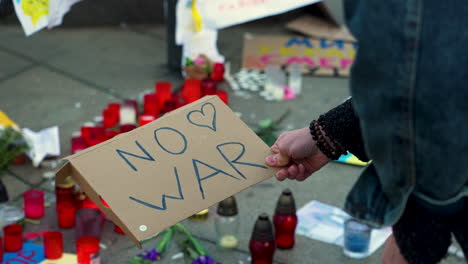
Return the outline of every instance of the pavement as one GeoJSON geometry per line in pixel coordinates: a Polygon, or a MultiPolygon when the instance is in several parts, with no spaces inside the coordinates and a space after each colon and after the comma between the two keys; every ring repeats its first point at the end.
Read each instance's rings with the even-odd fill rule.
{"type": "MultiPolygon", "coordinates": [[[[138,98],[144,91],[153,89],[153,83],[160,80],[171,81],[177,88],[182,82],[180,73],[170,71],[166,66],[166,32],[164,26],[153,25],[143,26],[100,27],[45,30],[26,39],[19,26],[0,26],[0,109],[4,111],[21,126],[36,130],[56,125],[60,127],[60,139],[62,156],[70,154],[70,138],[73,131],[78,131],[82,123],[92,120],[110,102],[130,98],[138,98]]],[[[272,215],[278,195],[287,187],[293,190],[298,209],[312,199],[341,207],[348,192],[359,175],[362,168],[336,163],[331,163],[304,182],[279,182],[271,179],[256,185],[236,195],[240,211],[241,225],[239,233],[240,244],[237,250],[229,251],[218,249],[214,241],[216,237],[213,221],[216,209],[210,208],[209,218],[202,221],[184,220],[185,224],[217,260],[230,264],[248,263],[248,243],[255,219],[262,211],[272,215]]],[[[347,78],[306,77],[304,81],[303,93],[298,99],[287,102],[267,102],[254,95],[250,100],[230,95],[230,105],[234,111],[242,113],[242,119],[253,128],[259,120],[278,117],[289,108],[291,113],[282,124],[284,129],[300,128],[308,125],[311,120],[339,103],[349,95],[347,78]]],[[[382,249],[364,260],[353,260],[343,256],[341,248],[297,235],[297,243],[293,250],[278,250],[275,255],[275,263],[380,263],[382,249]]],[[[288,34],[281,24],[250,23],[220,31],[219,49],[233,65],[234,71],[240,68],[243,33],[247,32],[258,34],[288,34]]],[[[32,188],[41,188],[53,198],[53,182],[42,177],[46,169],[37,169],[28,164],[20,166],[12,166],[2,178],[8,189],[12,203],[22,204],[21,193],[32,188]]],[[[108,264],[127,263],[128,259],[140,252],[125,236],[114,234],[112,223],[106,222],[102,242],[107,248],[102,250],[101,263],[108,264]]],[[[57,228],[54,211],[49,207],[45,218],[38,225],[28,224],[27,231],[37,231],[57,228]]],[[[65,235],[65,251],[74,252],[74,230],[62,230],[65,235]]],[[[183,263],[183,259],[171,260],[171,256],[180,251],[172,244],[167,255],[159,263],[183,263]]],[[[464,263],[450,255],[443,263],[451,264],[464,263]]],[[[143,244],[146,249],[153,247],[154,241],[143,244]]]]}

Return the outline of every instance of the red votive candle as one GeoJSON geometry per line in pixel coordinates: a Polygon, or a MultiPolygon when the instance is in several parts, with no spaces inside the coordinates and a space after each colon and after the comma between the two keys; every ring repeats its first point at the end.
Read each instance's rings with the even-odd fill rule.
{"type": "Polygon", "coordinates": [[[101,234],[104,218],[102,213],[97,209],[88,208],[84,208],[77,211],[75,215],[75,229],[77,238],[84,236],[93,236],[99,238],[101,234]]]}
{"type": "Polygon", "coordinates": [[[93,259],[93,256],[99,252],[99,240],[97,237],[91,236],[81,236],[83,237],[79,237],[76,241],[76,246],[77,258],[78,264],[90,264],[92,259],[93,259]]]}
{"type": "Polygon", "coordinates": [[[63,237],[61,232],[49,231],[44,234],[44,248],[45,258],[51,260],[53,260],[61,258],[63,253],[63,237]]]}
{"type": "Polygon", "coordinates": [[[4,255],[3,248],[3,242],[1,236],[0,238],[0,264],[3,260],[3,253],[4,255]]]}
{"type": "Polygon", "coordinates": [[[40,190],[30,190],[23,193],[24,203],[25,216],[26,218],[35,219],[39,219],[43,217],[44,215],[44,192],[40,190]]]}
{"type": "Polygon", "coordinates": [[[136,125],[130,124],[124,124],[120,126],[120,132],[123,133],[128,132],[136,128],[136,125]]]}
{"type": "Polygon", "coordinates": [[[79,151],[86,149],[88,146],[86,141],[84,137],[77,135],[79,136],[72,136],[71,141],[71,154],[74,154],[78,152],[79,151]]]}
{"type": "Polygon", "coordinates": [[[114,102],[112,103],[111,103],[107,105],[107,109],[109,109],[113,112],[117,114],[121,113],[120,112],[120,104],[115,102],[114,102]]]}
{"type": "Polygon", "coordinates": [[[201,83],[201,88],[202,96],[211,95],[215,95],[216,93],[217,88],[217,84],[214,80],[210,79],[204,79],[201,83]]]}
{"type": "Polygon", "coordinates": [[[17,224],[7,225],[3,230],[4,231],[4,235],[5,251],[7,252],[16,252],[21,250],[23,245],[23,230],[21,226],[17,224]]]}
{"type": "Polygon", "coordinates": [[[187,104],[188,103],[195,101],[199,99],[201,95],[201,81],[196,79],[186,79],[184,82],[184,87],[183,87],[181,95],[187,104]]]}
{"type": "Polygon", "coordinates": [[[108,108],[109,109],[105,109],[102,111],[103,121],[103,126],[106,128],[110,128],[116,126],[118,122],[118,115],[112,110],[108,108]]]}
{"type": "Polygon", "coordinates": [[[154,116],[150,115],[141,115],[139,118],[139,122],[140,126],[146,125],[147,124],[157,119],[154,116]]]}
{"type": "Polygon", "coordinates": [[[221,100],[226,104],[230,103],[229,102],[229,96],[227,92],[223,91],[217,91],[216,93],[221,100]]]}
{"type": "Polygon", "coordinates": [[[158,117],[159,113],[158,103],[157,102],[157,98],[156,94],[145,94],[144,97],[144,114],[151,115],[158,117]]]}
{"type": "Polygon", "coordinates": [[[118,225],[114,224],[114,232],[115,232],[119,234],[126,234],[124,232],[118,225]]]}
{"type": "Polygon", "coordinates": [[[223,81],[224,77],[225,68],[223,63],[215,63],[213,66],[213,68],[211,76],[213,80],[218,81],[223,81]]]}
{"type": "Polygon", "coordinates": [[[162,81],[160,82],[156,82],[155,85],[155,91],[157,96],[158,104],[161,107],[165,105],[165,103],[171,99],[171,94],[172,84],[169,82],[162,81]]]}
{"type": "Polygon", "coordinates": [[[88,142],[89,139],[91,135],[91,130],[94,126],[94,123],[90,122],[88,122],[83,124],[80,130],[81,132],[81,136],[88,142]]]}
{"type": "Polygon", "coordinates": [[[105,137],[106,140],[110,139],[118,135],[119,133],[119,131],[110,129],[106,129],[104,133],[105,137]]]}
{"type": "Polygon", "coordinates": [[[60,228],[67,229],[73,228],[75,225],[75,214],[77,209],[76,208],[74,204],[68,202],[63,202],[62,204],[58,204],[57,207],[57,217],[58,225],[60,228]]]}
{"type": "Polygon", "coordinates": [[[23,153],[19,155],[12,161],[13,164],[18,165],[23,165],[25,163],[26,159],[26,155],[23,153]]]}

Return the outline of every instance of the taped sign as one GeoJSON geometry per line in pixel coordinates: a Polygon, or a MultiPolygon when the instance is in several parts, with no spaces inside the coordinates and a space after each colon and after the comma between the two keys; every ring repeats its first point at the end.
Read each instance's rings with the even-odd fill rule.
{"type": "Polygon", "coordinates": [[[66,158],[67,162],[57,173],[56,182],[62,181],[70,174],[84,191],[114,223],[120,226],[138,246],[140,241],[150,238],[170,226],[254,184],[273,176],[276,170],[265,165],[264,159],[270,152],[270,148],[249,128],[216,96],[209,96],[174,111],[149,124],[66,158]],[[107,202],[109,209],[101,203],[101,198],[107,202]]]}

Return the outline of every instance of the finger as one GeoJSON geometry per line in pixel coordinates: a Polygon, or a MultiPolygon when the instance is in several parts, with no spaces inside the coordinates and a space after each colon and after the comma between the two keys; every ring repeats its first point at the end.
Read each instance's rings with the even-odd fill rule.
{"type": "Polygon", "coordinates": [[[275,153],[279,153],[280,151],[278,145],[275,143],[271,148],[271,150],[275,153]]]}
{"type": "Polygon", "coordinates": [[[292,164],[288,169],[288,173],[292,176],[297,177],[298,175],[299,170],[296,164],[292,164]]]}
{"type": "Polygon", "coordinates": [[[305,177],[309,176],[305,174],[305,167],[301,162],[298,166],[298,171],[299,169],[298,176],[299,177],[305,177]]]}
{"type": "Polygon", "coordinates": [[[290,158],[289,156],[281,152],[276,154],[276,162],[277,166],[285,166],[289,164],[290,162],[290,158]]]}
{"type": "Polygon", "coordinates": [[[288,174],[287,170],[286,169],[282,169],[280,170],[276,173],[276,177],[279,181],[283,181],[287,178],[288,174]]]}

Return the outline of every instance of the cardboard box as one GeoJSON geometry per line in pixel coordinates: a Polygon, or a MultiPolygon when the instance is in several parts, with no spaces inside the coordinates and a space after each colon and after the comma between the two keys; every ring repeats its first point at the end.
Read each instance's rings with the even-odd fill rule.
{"type": "Polygon", "coordinates": [[[58,171],[56,181],[60,182],[70,175],[109,218],[122,228],[129,237],[139,246],[141,241],[152,237],[168,227],[226,198],[274,175],[276,170],[265,165],[265,159],[271,152],[269,147],[216,96],[209,96],[169,113],[153,122],[71,156],[65,158],[68,162],[58,171]],[[101,198],[109,204],[108,209],[101,203],[101,198]]]}

